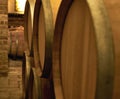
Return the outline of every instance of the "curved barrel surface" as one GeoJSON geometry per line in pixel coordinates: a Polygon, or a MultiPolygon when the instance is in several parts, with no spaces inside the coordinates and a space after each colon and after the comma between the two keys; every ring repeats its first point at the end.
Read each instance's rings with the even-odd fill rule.
{"type": "Polygon", "coordinates": [[[53,47],[53,75],[55,94],[56,99],[74,99],[72,98],[79,99],[112,99],[113,88],[114,70],[114,60],[113,41],[111,29],[109,24],[108,17],[105,10],[104,5],[102,0],[94,1],[96,0],[63,0],[61,4],[56,23],[54,36],[53,47]]]}

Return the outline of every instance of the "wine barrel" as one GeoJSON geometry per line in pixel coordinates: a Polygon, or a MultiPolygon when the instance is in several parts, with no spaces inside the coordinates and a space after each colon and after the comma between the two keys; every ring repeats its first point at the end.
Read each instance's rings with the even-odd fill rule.
{"type": "Polygon", "coordinates": [[[26,96],[26,92],[28,88],[28,86],[30,75],[31,68],[33,65],[33,58],[29,56],[29,52],[25,51],[24,54],[22,68],[22,79],[23,91],[23,95],[24,99],[26,96]]]}
{"type": "Polygon", "coordinates": [[[24,45],[24,29],[21,25],[20,27],[9,28],[8,37],[9,52],[8,53],[10,58],[14,58],[15,59],[24,57],[23,56],[23,54],[25,49],[23,45],[24,45]]]}
{"type": "Polygon", "coordinates": [[[62,0],[50,0],[52,10],[53,20],[54,26],[55,24],[58,11],[59,8],[62,0]]]}
{"type": "Polygon", "coordinates": [[[50,80],[49,79],[41,78],[37,75],[36,69],[34,67],[31,69],[29,83],[28,89],[26,94],[26,98],[24,99],[54,99],[54,96],[50,82],[50,80]]]}
{"type": "Polygon", "coordinates": [[[33,40],[33,49],[34,55],[35,67],[37,68],[37,72],[39,76],[46,78],[48,78],[49,77],[52,65],[52,49],[53,33],[53,28],[54,22],[52,10],[53,10],[52,7],[54,8],[53,6],[51,7],[52,0],[51,1],[50,3],[50,0],[37,0],[35,6],[34,16],[34,20],[33,33],[34,31],[33,40]]]}
{"type": "Polygon", "coordinates": [[[25,99],[42,99],[40,98],[41,96],[40,84],[40,80],[38,76],[37,76],[34,68],[32,68],[31,67],[29,80],[28,83],[29,81],[26,93],[26,95],[25,99]]]}
{"type": "Polygon", "coordinates": [[[23,54],[22,67],[22,98],[25,99],[25,88],[26,90],[25,85],[25,77],[26,69],[25,71],[26,62],[25,53],[23,54]]]}
{"type": "Polygon", "coordinates": [[[114,86],[113,99],[120,99],[120,65],[119,67],[120,61],[120,48],[119,44],[120,40],[120,27],[119,29],[120,23],[120,12],[119,14],[120,8],[120,1],[118,0],[104,0],[108,13],[110,19],[111,27],[112,25],[113,37],[114,41],[115,53],[115,77],[114,86]]]}
{"type": "Polygon", "coordinates": [[[25,42],[26,50],[29,51],[30,55],[32,52],[32,45],[33,31],[33,19],[34,11],[35,1],[37,0],[27,0],[25,5],[24,18],[24,28],[25,28],[24,32],[25,38],[25,42]]]}
{"type": "Polygon", "coordinates": [[[55,99],[112,99],[113,88],[114,70],[114,56],[112,34],[111,29],[104,5],[103,1],[101,0],[62,0],[62,1],[58,14],[56,22],[55,29],[53,44],[53,78],[55,94],[55,99]]]}

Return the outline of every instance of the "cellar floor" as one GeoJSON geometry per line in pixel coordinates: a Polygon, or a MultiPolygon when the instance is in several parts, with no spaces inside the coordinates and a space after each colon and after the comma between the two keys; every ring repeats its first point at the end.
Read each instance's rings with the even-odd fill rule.
{"type": "Polygon", "coordinates": [[[20,60],[13,60],[9,59],[9,65],[8,80],[8,88],[9,86],[8,91],[9,99],[22,99],[22,61],[20,60]]]}

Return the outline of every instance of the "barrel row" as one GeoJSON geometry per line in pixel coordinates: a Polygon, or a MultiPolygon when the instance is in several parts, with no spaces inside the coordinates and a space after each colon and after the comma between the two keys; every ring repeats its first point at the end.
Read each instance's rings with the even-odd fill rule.
{"type": "Polygon", "coordinates": [[[23,91],[23,99],[54,99],[54,92],[53,88],[52,81],[51,79],[42,78],[39,76],[38,76],[36,68],[34,68],[34,64],[35,66],[33,59],[33,57],[30,57],[28,53],[28,52],[25,51],[23,58],[22,71],[22,81],[23,89],[22,87],[23,91]]]}
{"type": "Polygon", "coordinates": [[[20,59],[24,56],[23,55],[25,49],[25,46],[23,46],[24,44],[24,27],[20,26],[18,27],[10,27],[8,33],[8,54],[9,58],[16,59],[20,59]]]}
{"type": "Polygon", "coordinates": [[[117,4],[116,9],[119,9],[120,4],[117,0],[113,1],[104,0],[56,0],[37,0],[35,1],[27,0],[25,10],[25,34],[27,50],[29,54],[28,56],[33,58],[33,63],[30,72],[25,94],[27,98],[33,97],[29,99],[39,99],[39,97],[43,97],[41,99],[84,99],[120,99],[119,68],[119,51],[120,53],[119,47],[116,46],[119,40],[119,29],[116,24],[120,24],[118,17],[118,22],[114,15],[114,18],[112,13],[118,14],[115,9],[116,8],[112,9],[113,6],[117,4]],[[41,85],[42,81],[45,82],[41,79],[47,79],[47,84],[41,85]],[[52,95],[44,98],[44,92],[52,95]],[[45,86],[45,90],[41,87],[45,86]]]}

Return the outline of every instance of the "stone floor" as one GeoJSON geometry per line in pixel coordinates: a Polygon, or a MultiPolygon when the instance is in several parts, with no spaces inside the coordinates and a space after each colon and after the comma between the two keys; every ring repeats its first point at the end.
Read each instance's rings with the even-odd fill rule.
{"type": "Polygon", "coordinates": [[[20,61],[16,60],[18,61],[14,60],[9,60],[9,65],[8,80],[8,91],[9,99],[22,99],[22,61],[18,60],[20,61]]]}

